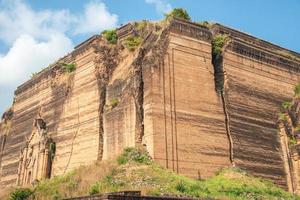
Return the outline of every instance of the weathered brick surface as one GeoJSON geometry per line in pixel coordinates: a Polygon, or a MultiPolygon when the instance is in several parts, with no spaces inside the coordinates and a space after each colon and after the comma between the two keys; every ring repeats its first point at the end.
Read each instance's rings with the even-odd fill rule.
{"type": "Polygon", "coordinates": [[[59,175],[79,166],[103,159],[113,159],[127,146],[145,145],[150,154],[159,164],[176,172],[196,178],[208,178],[221,168],[231,165],[230,154],[237,166],[247,170],[258,176],[271,179],[283,187],[287,187],[286,174],[289,174],[285,161],[277,126],[277,113],[282,102],[292,98],[294,85],[299,81],[300,55],[232,29],[218,25],[213,26],[211,30],[183,20],[175,20],[162,30],[154,26],[156,31],[161,30],[163,34],[157,35],[157,32],[143,32],[145,41],[137,51],[131,53],[120,45],[110,46],[99,36],[95,36],[80,45],[70,54],[19,87],[15,92],[16,97],[12,107],[14,115],[9,121],[9,125],[2,120],[0,124],[0,187],[16,184],[20,151],[33,129],[33,123],[39,112],[47,125],[48,134],[56,143],[56,152],[51,175],[59,175]],[[217,33],[229,34],[230,41],[223,54],[224,95],[218,94],[215,89],[215,83],[219,77],[215,76],[215,69],[212,63],[212,52],[211,39],[217,33]],[[62,63],[76,63],[77,67],[76,71],[70,74],[62,73],[62,63]],[[109,103],[114,99],[118,99],[118,103],[112,107],[109,103]],[[232,139],[232,155],[230,148],[232,139]],[[291,53],[292,58],[286,54],[291,53]]]}

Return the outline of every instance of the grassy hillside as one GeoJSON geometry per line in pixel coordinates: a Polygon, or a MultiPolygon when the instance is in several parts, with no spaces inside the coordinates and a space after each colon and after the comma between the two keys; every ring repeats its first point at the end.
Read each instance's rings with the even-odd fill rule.
{"type": "Polygon", "coordinates": [[[185,177],[164,169],[152,162],[148,155],[144,152],[137,149],[129,148],[115,161],[98,163],[94,165],[82,167],[63,176],[59,176],[52,179],[41,182],[36,187],[31,189],[34,193],[30,198],[39,200],[48,199],[60,199],[66,197],[109,192],[124,190],[141,190],[143,194],[154,195],[190,196],[195,197],[208,197],[220,199],[300,199],[288,193],[277,187],[272,183],[268,181],[253,177],[245,172],[238,169],[232,168],[223,169],[213,177],[207,180],[196,180],[185,177]]]}

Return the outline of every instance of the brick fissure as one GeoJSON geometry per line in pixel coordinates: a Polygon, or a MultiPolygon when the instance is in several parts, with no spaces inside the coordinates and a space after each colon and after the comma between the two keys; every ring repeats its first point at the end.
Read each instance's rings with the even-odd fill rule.
{"type": "Polygon", "coordinates": [[[229,144],[229,159],[232,166],[235,166],[234,157],[233,145],[233,141],[230,129],[230,119],[227,106],[228,106],[228,104],[226,98],[225,77],[225,72],[223,68],[223,56],[225,48],[228,46],[229,42],[227,42],[222,48],[222,50],[220,54],[218,54],[214,53],[213,49],[214,47],[212,46],[212,62],[214,69],[215,89],[217,93],[220,97],[222,102],[222,104],[225,120],[225,124],[226,132],[229,144]]]}
{"type": "Polygon", "coordinates": [[[123,49],[122,46],[117,45],[115,46],[110,46],[107,44],[105,44],[98,47],[95,47],[95,51],[100,54],[99,55],[95,61],[96,66],[95,67],[95,74],[97,82],[99,96],[99,100],[98,113],[99,119],[98,124],[99,122],[98,145],[98,153],[97,160],[102,160],[103,156],[104,132],[104,108],[106,104],[106,89],[108,85],[110,79],[114,71],[118,64],[120,59],[119,56],[119,52],[123,49]]]}

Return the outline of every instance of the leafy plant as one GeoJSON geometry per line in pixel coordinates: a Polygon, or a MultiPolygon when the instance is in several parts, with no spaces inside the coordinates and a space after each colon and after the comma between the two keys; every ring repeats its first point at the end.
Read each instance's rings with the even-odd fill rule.
{"type": "Polygon", "coordinates": [[[292,103],[290,102],[283,102],[282,105],[283,108],[286,109],[291,109],[292,105],[292,103]]]}
{"type": "Polygon", "coordinates": [[[279,119],[285,121],[287,120],[287,117],[285,113],[281,113],[280,111],[279,115],[279,119]]]}
{"type": "Polygon", "coordinates": [[[114,29],[112,30],[106,30],[102,32],[103,37],[111,44],[116,44],[118,39],[116,30],[114,29]]]}
{"type": "Polygon", "coordinates": [[[68,64],[64,63],[63,65],[65,72],[66,70],[69,74],[70,73],[76,70],[76,64],[74,63],[68,64]]]}
{"type": "Polygon", "coordinates": [[[300,83],[299,83],[295,86],[294,91],[294,93],[296,97],[299,97],[300,95],[300,83]]]}
{"type": "Polygon", "coordinates": [[[212,51],[214,56],[220,56],[222,52],[222,49],[226,42],[228,38],[227,35],[222,34],[218,34],[214,36],[212,42],[212,51]]]}
{"type": "Polygon", "coordinates": [[[29,188],[19,188],[15,190],[10,194],[9,200],[25,200],[29,198],[34,192],[29,188]]]}
{"type": "Polygon", "coordinates": [[[142,43],[143,39],[139,36],[130,36],[126,38],[124,42],[125,47],[129,50],[132,51],[133,51],[142,43]]]}
{"type": "Polygon", "coordinates": [[[176,17],[181,18],[187,20],[189,20],[190,22],[191,18],[186,10],[182,8],[174,8],[172,11],[166,14],[165,15],[167,19],[171,17],[176,17]]]}
{"type": "Polygon", "coordinates": [[[296,145],[297,143],[297,141],[295,137],[289,137],[289,143],[290,147],[292,147],[296,145]]]}
{"type": "Polygon", "coordinates": [[[119,99],[115,97],[116,98],[112,98],[110,101],[110,105],[113,109],[115,107],[119,104],[119,99]]]}

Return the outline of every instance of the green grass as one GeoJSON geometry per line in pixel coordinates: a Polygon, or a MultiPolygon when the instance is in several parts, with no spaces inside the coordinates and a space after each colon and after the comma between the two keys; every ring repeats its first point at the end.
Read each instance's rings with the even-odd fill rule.
{"type": "Polygon", "coordinates": [[[73,196],[122,191],[123,190],[141,190],[143,194],[160,196],[162,195],[181,196],[239,200],[246,199],[300,199],[299,197],[286,192],[269,181],[264,180],[252,176],[243,171],[236,168],[226,168],[222,170],[214,176],[206,180],[197,180],[186,177],[165,169],[152,161],[145,150],[133,148],[127,148],[122,155],[119,156],[116,162],[109,164],[105,162],[80,168],[65,175],[56,177],[50,180],[42,181],[35,189],[35,193],[36,199],[60,199],[73,196]]]}

